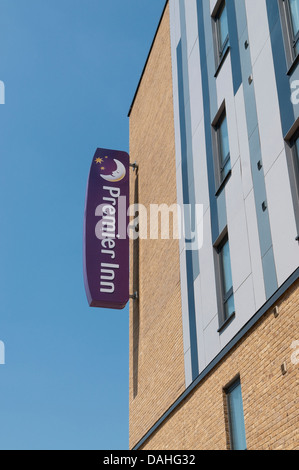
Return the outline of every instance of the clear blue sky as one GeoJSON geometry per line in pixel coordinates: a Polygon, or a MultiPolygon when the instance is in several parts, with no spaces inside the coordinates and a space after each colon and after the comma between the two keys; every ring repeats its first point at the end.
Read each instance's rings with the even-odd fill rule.
{"type": "Polygon", "coordinates": [[[128,119],[127,114],[165,2],[159,0],[0,0],[0,79],[6,86],[6,104],[0,106],[0,338],[6,346],[6,365],[0,367],[0,449],[128,449],[128,307],[122,311],[89,309],[85,296],[82,272],[82,235],[85,189],[91,159],[97,146],[129,151],[128,119]]]}

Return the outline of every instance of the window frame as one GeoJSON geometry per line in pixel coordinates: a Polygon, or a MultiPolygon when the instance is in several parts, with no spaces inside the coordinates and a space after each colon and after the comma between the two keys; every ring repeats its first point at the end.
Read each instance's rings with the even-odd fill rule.
{"type": "Polygon", "coordinates": [[[299,152],[296,145],[297,141],[299,142],[299,131],[297,131],[297,132],[292,140],[293,154],[294,154],[295,166],[297,170],[298,182],[299,185],[299,152]]]}
{"type": "MultiPolygon", "coordinates": [[[[227,174],[223,174],[223,173],[228,162],[230,162],[230,147],[229,145],[229,150],[227,155],[225,157],[223,154],[222,144],[221,133],[222,126],[225,120],[227,124],[227,116],[225,110],[224,113],[222,113],[221,117],[217,125],[216,132],[217,145],[218,155],[219,170],[220,184],[222,184],[226,177],[228,173],[227,174]]],[[[229,142],[228,131],[228,126],[227,128],[227,138],[229,142]]]]}
{"type": "MultiPolygon", "coordinates": [[[[235,318],[236,314],[235,309],[235,304],[233,282],[231,287],[227,293],[225,287],[225,273],[222,252],[223,254],[223,249],[227,242],[230,248],[229,241],[229,236],[227,226],[222,233],[214,246],[216,254],[217,278],[218,304],[218,308],[219,326],[218,333],[221,333],[231,322],[235,318]],[[227,313],[226,306],[228,302],[233,297],[234,305],[234,311],[229,315],[225,314],[227,313]]],[[[231,256],[229,257],[230,265],[230,271],[231,269],[231,256]]]]}
{"type": "Polygon", "coordinates": [[[291,8],[289,0],[284,0],[285,4],[286,12],[287,23],[288,25],[291,43],[291,46],[293,50],[294,58],[299,54],[296,50],[297,45],[299,42],[299,31],[295,34],[293,26],[293,20],[291,8]]]}
{"type": "MultiPolygon", "coordinates": [[[[229,27],[228,29],[228,33],[222,45],[221,41],[220,18],[225,8],[227,14],[227,7],[226,0],[222,0],[217,3],[215,8],[212,14],[213,34],[214,40],[215,64],[216,71],[215,76],[217,76],[218,72],[222,65],[229,50],[230,46],[229,27]]],[[[228,21],[228,15],[227,18],[228,21]]]]}
{"type": "Polygon", "coordinates": [[[227,15],[227,6],[225,0],[220,4],[219,10],[218,8],[217,14],[215,18],[217,31],[217,40],[218,48],[219,60],[220,62],[223,57],[226,49],[229,42],[229,31],[222,45],[221,41],[221,37],[220,20],[225,9],[227,15]]]}
{"type": "Polygon", "coordinates": [[[298,234],[296,239],[299,243],[299,158],[298,151],[296,147],[296,143],[299,138],[299,117],[297,119],[285,137],[285,147],[287,159],[287,163],[292,197],[294,209],[296,223],[298,234]]]}
{"type": "MultiPolygon", "coordinates": [[[[226,306],[229,300],[234,296],[233,283],[228,292],[226,292],[225,287],[225,269],[223,257],[223,249],[227,243],[229,248],[229,240],[228,233],[226,233],[217,248],[219,257],[220,267],[221,271],[222,293],[223,314],[223,318],[224,322],[228,321],[229,320],[231,316],[235,314],[235,308],[234,311],[228,317],[226,314],[226,306]]],[[[231,259],[229,259],[230,265],[230,272],[231,270],[231,259]]]]}
{"type": "Polygon", "coordinates": [[[292,160],[294,171],[294,178],[295,176],[297,195],[299,199],[299,152],[296,145],[297,141],[299,142],[299,129],[298,129],[290,140],[290,145],[292,153],[292,160]]]}
{"type": "Polygon", "coordinates": [[[236,450],[234,444],[235,436],[233,436],[232,413],[232,409],[230,400],[230,396],[233,391],[238,387],[240,387],[242,402],[242,410],[244,425],[244,431],[246,446],[243,450],[247,450],[247,441],[246,437],[245,418],[244,411],[243,396],[240,375],[237,375],[224,389],[226,400],[227,420],[228,430],[229,442],[229,446],[230,450],[236,450]]]}
{"type": "Polygon", "coordinates": [[[228,120],[226,110],[225,101],[220,108],[212,124],[213,132],[213,148],[215,168],[216,197],[218,196],[223,189],[231,175],[232,170],[231,165],[227,172],[223,176],[223,171],[228,163],[231,162],[230,143],[228,128],[228,120]],[[228,154],[226,156],[222,156],[221,133],[221,127],[225,119],[227,123],[227,134],[229,150],[228,154]]]}
{"type": "Polygon", "coordinates": [[[289,0],[280,0],[279,4],[280,8],[281,19],[283,32],[285,49],[288,69],[288,73],[292,72],[294,66],[298,63],[299,59],[299,50],[297,53],[296,49],[297,45],[299,48],[299,30],[296,35],[294,33],[292,15],[291,9],[290,5],[289,0]]]}

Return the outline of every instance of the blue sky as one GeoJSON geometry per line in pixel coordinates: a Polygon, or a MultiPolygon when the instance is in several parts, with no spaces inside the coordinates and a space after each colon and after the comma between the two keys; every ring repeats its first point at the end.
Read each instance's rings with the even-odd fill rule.
{"type": "Polygon", "coordinates": [[[0,0],[0,80],[5,83],[5,105],[0,105],[0,335],[6,349],[6,364],[0,367],[0,449],[128,449],[128,307],[122,311],[89,309],[85,296],[82,272],[82,234],[85,190],[90,163],[97,146],[129,151],[128,111],[165,2],[158,0],[0,0]]]}

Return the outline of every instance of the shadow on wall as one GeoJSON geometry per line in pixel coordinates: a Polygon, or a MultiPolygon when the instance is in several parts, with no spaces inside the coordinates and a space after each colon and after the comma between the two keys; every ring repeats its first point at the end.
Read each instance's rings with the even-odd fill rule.
{"type": "MultiPolygon", "coordinates": [[[[140,317],[139,300],[134,300],[133,303],[133,399],[137,396],[138,392],[138,373],[139,351],[140,317]]],[[[139,236],[133,242],[133,292],[138,292],[139,297],[139,236]]],[[[139,184],[138,169],[137,169],[135,182],[134,193],[134,204],[138,204],[139,200],[139,184]]]]}

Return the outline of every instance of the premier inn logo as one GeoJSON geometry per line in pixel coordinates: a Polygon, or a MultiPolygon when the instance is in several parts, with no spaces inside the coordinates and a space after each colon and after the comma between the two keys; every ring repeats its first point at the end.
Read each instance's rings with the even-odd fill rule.
{"type": "Polygon", "coordinates": [[[100,165],[101,175],[102,178],[107,181],[112,182],[118,182],[122,180],[123,180],[126,175],[126,169],[123,163],[120,161],[116,159],[111,159],[110,160],[108,156],[103,157],[105,158],[99,158],[101,157],[96,158],[95,162],[100,165]]]}
{"type": "Polygon", "coordinates": [[[90,306],[94,307],[123,309],[129,299],[129,237],[127,231],[129,219],[128,211],[129,205],[129,155],[125,152],[103,149],[97,149],[92,162],[88,183],[86,201],[84,231],[84,277],[87,296],[90,306]]]}

